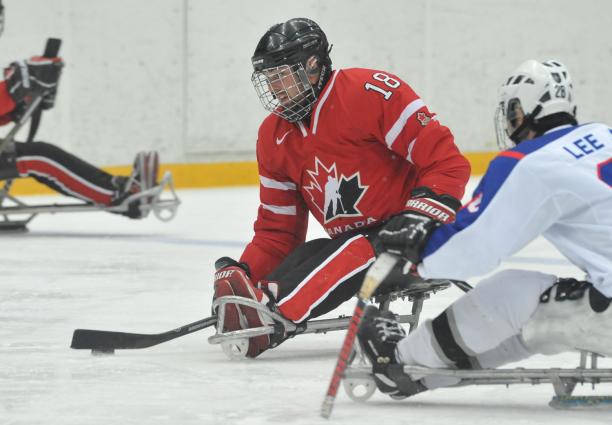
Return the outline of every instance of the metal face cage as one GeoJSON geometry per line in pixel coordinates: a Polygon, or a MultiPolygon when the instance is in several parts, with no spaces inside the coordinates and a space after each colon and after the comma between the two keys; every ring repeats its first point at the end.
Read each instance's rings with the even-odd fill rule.
{"type": "Polygon", "coordinates": [[[264,108],[290,122],[296,122],[307,117],[309,115],[313,105],[316,101],[316,97],[315,92],[307,77],[306,73],[302,64],[299,63],[291,65],[283,65],[276,67],[269,68],[259,71],[255,71],[252,75],[251,81],[264,108]]]}
{"type": "Polygon", "coordinates": [[[507,132],[507,127],[505,110],[505,106],[503,101],[499,103],[495,113],[494,121],[498,148],[501,150],[505,150],[513,146],[511,141],[507,132]]]}
{"type": "Polygon", "coordinates": [[[497,143],[500,150],[504,150],[512,148],[517,145],[510,137],[519,125],[519,119],[526,118],[520,102],[519,98],[512,98],[507,103],[503,101],[498,104],[495,115],[495,127],[497,139],[497,143]]]}

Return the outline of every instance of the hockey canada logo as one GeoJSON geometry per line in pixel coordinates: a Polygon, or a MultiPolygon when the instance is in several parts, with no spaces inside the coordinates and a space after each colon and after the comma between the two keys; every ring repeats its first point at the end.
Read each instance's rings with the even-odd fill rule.
{"type": "Polygon", "coordinates": [[[432,118],[424,112],[418,112],[416,116],[417,120],[420,122],[421,126],[425,127],[431,120],[432,118]]]}
{"type": "Polygon", "coordinates": [[[311,180],[310,185],[304,185],[304,189],[309,193],[313,204],[320,211],[324,218],[324,223],[327,223],[337,218],[344,217],[360,217],[362,215],[357,206],[359,202],[369,187],[361,185],[360,173],[356,172],[350,176],[338,175],[336,164],[334,163],[328,168],[315,156],[315,170],[306,170],[311,180]]]}

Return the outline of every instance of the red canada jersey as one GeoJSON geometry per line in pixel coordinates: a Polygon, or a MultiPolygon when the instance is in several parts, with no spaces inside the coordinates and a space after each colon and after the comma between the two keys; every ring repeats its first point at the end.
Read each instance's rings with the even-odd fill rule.
{"type": "Polygon", "coordinates": [[[448,128],[441,125],[410,86],[394,75],[383,71],[354,68],[334,71],[313,107],[310,122],[291,123],[273,114],[269,115],[260,126],[257,144],[257,156],[260,179],[260,206],[254,227],[255,235],[240,259],[250,266],[253,279],[257,281],[270,273],[288,254],[305,241],[309,210],[332,238],[347,232],[374,225],[404,210],[411,192],[415,187],[426,186],[439,194],[448,194],[461,200],[470,172],[469,163],[460,153],[448,128]]]}

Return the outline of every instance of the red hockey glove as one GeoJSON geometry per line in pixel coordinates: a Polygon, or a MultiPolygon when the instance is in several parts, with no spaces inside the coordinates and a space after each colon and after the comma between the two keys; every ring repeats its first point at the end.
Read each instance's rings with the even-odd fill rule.
{"type": "Polygon", "coordinates": [[[30,59],[13,62],[4,70],[4,77],[9,94],[13,100],[17,105],[13,114],[16,120],[35,96],[42,94],[43,98],[41,105],[43,109],[49,109],[54,106],[57,89],[63,63],[61,58],[32,57],[30,59]]]}
{"type": "Polygon", "coordinates": [[[460,201],[449,195],[437,195],[430,189],[426,187],[419,187],[412,190],[412,197],[407,201],[404,213],[411,212],[426,216],[445,224],[455,221],[456,212],[461,206],[460,201]]]}
{"type": "MultiPolygon", "coordinates": [[[[267,307],[269,299],[262,290],[254,286],[250,279],[247,265],[236,261],[228,257],[223,257],[215,262],[216,271],[215,275],[213,300],[227,296],[237,296],[256,301],[267,307]]],[[[234,331],[243,329],[264,327],[267,323],[263,313],[252,307],[234,303],[226,303],[223,320],[223,329],[219,329],[220,332],[234,331]]],[[[256,357],[270,347],[270,338],[268,334],[249,338],[248,344],[245,355],[249,357],[256,357]]]]}

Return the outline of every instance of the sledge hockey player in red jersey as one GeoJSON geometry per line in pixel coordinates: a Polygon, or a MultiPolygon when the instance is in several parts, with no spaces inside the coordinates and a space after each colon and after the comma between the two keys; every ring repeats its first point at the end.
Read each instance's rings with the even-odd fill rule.
{"type": "MultiPolygon", "coordinates": [[[[469,164],[456,147],[453,136],[406,83],[390,72],[358,68],[332,70],[329,54],[330,47],[323,31],[315,22],[303,17],[272,26],[260,39],[252,58],[253,72],[252,81],[263,106],[271,113],[260,126],[256,148],[260,180],[260,207],[254,227],[255,235],[238,261],[225,257],[216,262],[215,298],[236,295],[256,300],[297,324],[331,311],[356,293],[368,268],[374,260],[378,233],[389,218],[402,213],[424,215],[445,223],[453,221],[470,174],[469,164]],[[309,211],[331,236],[305,242],[309,211]]],[[[225,308],[224,331],[259,327],[269,320],[265,314],[243,305],[229,305],[225,308]]],[[[283,341],[288,335],[266,336],[251,337],[245,354],[251,358],[283,341]]]]}
{"type": "MultiPolygon", "coordinates": [[[[137,155],[131,176],[114,176],[51,144],[43,142],[13,142],[4,147],[0,154],[0,180],[31,177],[62,194],[80,199],[88,203],[107,206],[117,205],[136,193],[151,188],[157,184],[158,165],[159,162],[157,152],[142,152],[137,155]]],[[[5,80],[0,82],[0,124],[6,124],[19,119],[33,97],[43,92],[42,109],[51,109],[54,105],[58,82],[63,64],[62,58],[50,58],[34,57],[27,60],[13,62],[4,71],[5,80]]],[[[123,214],[133,218],[141,218],[143,214],[136,201],[123,214]]]]}
{"type": "MultiPolygon", "coordinates": [[[[136,194],[156,186],[159,160],[156,152],[138,152],[131,176],[114,176],[51,144],[43,142],[12,142],[0,144],[0,181],[24,177],[31,177],[62,194],[80,199],[88,203],[104,206],[115,206],[126,202],[127,208],[121,214],[134,218],[142,218],[148,211],[139,207],[143,199],[136,194]]],[[[43,94],[41,106],[44,111],[54,106],[60,75],[64,63],[61,58],[33,57],[29,59],[12,62],[4,71],[4,81],[0,81],[0,126],[19,120],[35,97],[43,94]]],[[[1,25],[4,25],[4,9],[0,0],[1,25]]]]}
{"type": "Polygon", "coordinates": [[[435,318],[424,322],[407,336],[391,312],[380,313],[375,307],[367,307],[359,334],[361,346],[373,364],[375,380],[379,389],[395,398],[401,398],[443,385],[455,385],[458,381],[437,382],[426,377],[413,382],[397,365],[468,369],[493,368],[538,354],[554,354],[566,351],[582,350],[612,357],[612,153],[612,128],[602,123],[577,124],[572,81],[567,68],[558,61],[539,62],[531,59],[518,67],[501,88],[497,119],[498,141],[514,147],[501,153],[493,160],[474,193],[473,199],[460,210],[454,223],[439,226],[430,221],[422,232],[424,216],[418,223],[410,216],[396,218],[392,229],[380,237],[383,248],[411,259],[418,264],[418,275],[423,278],[466,278],[487,273],[541,234],[586,275],[583,280],[524,270],[503,270],[488,277],[435,318]]]}

